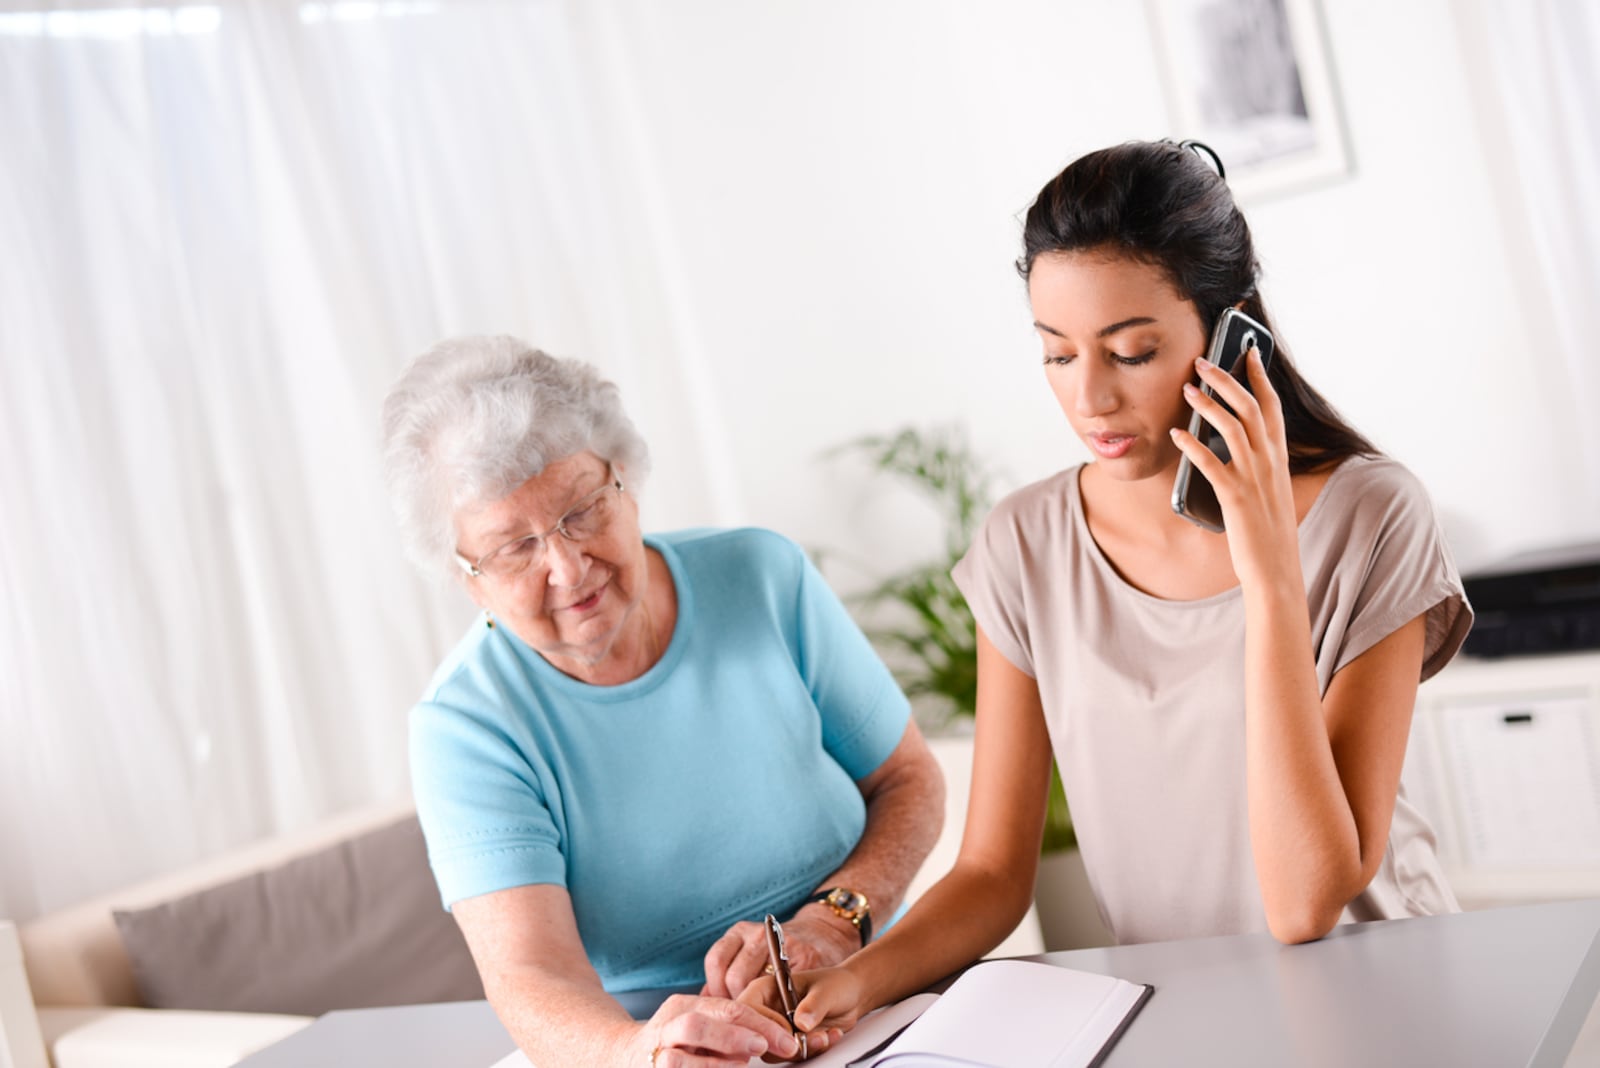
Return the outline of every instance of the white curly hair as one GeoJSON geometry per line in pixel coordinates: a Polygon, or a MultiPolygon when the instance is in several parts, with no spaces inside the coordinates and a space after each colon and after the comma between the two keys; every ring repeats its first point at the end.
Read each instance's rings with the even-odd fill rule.
{"type": "Polygon", "coordinates": [[[390,497],[408,554],[422,569],[443,575],[456,573],[454,516],[461,508],[498,501],[554,462],[587,450],[623,469],[629,490],[637,491],[649,473],[648,447],[622,408],[619,389],[585,361],[553,357],[510,336],[475,336],[444,340],[413,360],[391,389],[383,405],[384,457],[390,497]]]}

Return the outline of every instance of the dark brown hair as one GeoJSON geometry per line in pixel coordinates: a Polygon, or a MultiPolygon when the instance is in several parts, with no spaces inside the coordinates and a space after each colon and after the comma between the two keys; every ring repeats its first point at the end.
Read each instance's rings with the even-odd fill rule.
{"type": "Polygon", "coordinates": [[[1273,333],[1277,348],[1267,376],[1282,402],[1292,473],[1312,471],[1354,455],[1376,455],[1379,450],[1345,420],[1297,371],[1256,287],[1260,271],[1249,228],[1220,173],[1188,146],[1169,142],[1130,142],[1090,153],[1076,160],[1045,185],[1026,214],[1023,253],[1016,267],[1026,281],[1039,255],[1101,249],[1159,267],[1181,294],[1196,305],[1208,335],[1225,308],[1237,305],[1273,333]]]}

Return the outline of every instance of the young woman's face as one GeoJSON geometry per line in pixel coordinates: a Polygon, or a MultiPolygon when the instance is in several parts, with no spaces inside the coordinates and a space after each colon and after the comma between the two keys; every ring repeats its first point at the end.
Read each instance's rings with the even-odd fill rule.
{"type": "Polygon", "coordinates": [[[1187,426],[1192,410],[1182,396],[1182,385],[1195,379],[1194,360],[1203,354],[1207,338],[1196,306],[1177,292],[1159,268],[1111,252],[1092,251],[1042,254],[1032,265],[1028,285],[1035,326],[1043,342],[1046,375],[1057,400],[1076,434],[1091,449],[1104,473],[1119,480],[1141,480],[1171,472],[1182,456],[1168,435],[1172,426],[1187,426]]]}

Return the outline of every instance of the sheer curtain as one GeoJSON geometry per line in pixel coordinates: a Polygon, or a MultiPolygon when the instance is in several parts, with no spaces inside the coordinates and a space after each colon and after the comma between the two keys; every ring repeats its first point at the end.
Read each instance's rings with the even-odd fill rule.
{"type": "Polygon", "coordinates": [[[1491,156],[1491,174],[1502,189],[1502,202],[1516,206],[1509,224],[1511,254],[1530,269],[1519,272],[1520,298],[1533,319],[1528,325],[1529,347],[1547,347],[1549,359],[1528,359],[1526,354],[1508,353],[1508,373],[1528,373],[1535,367],[1546,380],[1550,410],[1572,426],[1581,455],[1573,458],[1579,484],[1574,489],[1577,527],[1600,539],[1600,365],[1593,352],[1600,336],[1600,99],[1600,5],[1559,0],[1476,0],[1459,8],[1464,53],[1471,69],[1482,74],[1474,102],[1491,156]]]}
{"type": "Polygon", "coordinates": [[[407,359],[441,337],[470,332],[511,332],[553,351],[592,359],[617,379],[657,458],[644,503],[647,526],[736,519],[715,409],[685,305],[675,300],[674,240],[647,211],[654,193],[617,16],[602,2],[260,3],[166,6],[0,4],[0,326],[0,917],[24,918],[219,849],[406,789],[405,712],[472,612],[461,593],[421,578],[401,556],[380,477],[377,416],[382,396],[407,359]]]}

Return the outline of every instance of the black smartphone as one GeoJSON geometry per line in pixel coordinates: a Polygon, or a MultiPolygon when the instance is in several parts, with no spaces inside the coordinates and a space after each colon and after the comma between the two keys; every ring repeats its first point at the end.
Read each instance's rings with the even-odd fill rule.
{"type": "MultiPolygon", "coordinates": [[[[1244,356],[1251,347],[1259,348],[1264,369],[1270,366],[1274,345],[1272,336],[1265,327],[1237,309],[1229,308],[1222,313],[1214,329],[1206,359],[1232,375],[1249,389],[1244,356]]],[[[1171,505],[1174,512],[1208,530],[1220,532],[1224,529],[1222,511],[1213,487],[1185,455],[1181,458],[1172,492],[1171,505]]],[[[1187,429],[1226,464],[1231,459],[1226,443],[1220,434],[1195,411],[1187,429]]],[[[1201,384],[1206,396],[1215,396],[1210,386],[1201,384]]]]}

